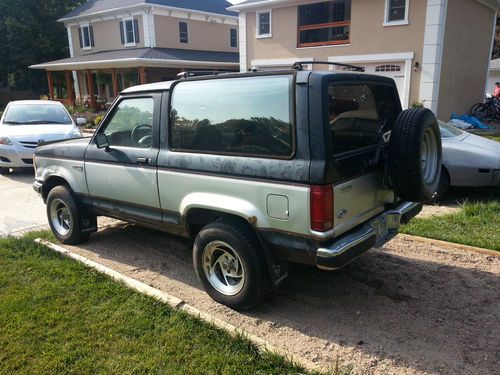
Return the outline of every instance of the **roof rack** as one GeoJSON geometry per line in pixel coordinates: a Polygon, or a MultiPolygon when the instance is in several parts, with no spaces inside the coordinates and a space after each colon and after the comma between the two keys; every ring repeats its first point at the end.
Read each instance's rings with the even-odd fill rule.
{"type": "Polygon", "coordinates": [[[213,75],[215,76],[224,74],[228,74],[230,72],[224,71],[186,71],[178,74],[176,75],[177,79],[184,79],[192,77],[213,75]]]}
{"type": "Polygon", "coordinates": [[[345,68],[349,68],[353,71],[364,72],[365,68],[364,67],[347,64],[325,61],[297,61],[299,62],[295,62],[292,66],[292,69],[297,70],[304,70],[303,65],[308,64],[306,65],[313,64],[323,64],[337,66],[345,68]]]}

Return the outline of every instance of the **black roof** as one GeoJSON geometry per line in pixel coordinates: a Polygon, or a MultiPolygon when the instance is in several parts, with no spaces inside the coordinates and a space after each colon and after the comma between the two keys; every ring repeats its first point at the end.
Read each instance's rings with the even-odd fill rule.
{"type": "Polygon", "coordinates": [[[61,18],[61,20],[88,15],[99,12],[139,5],[158,5],[184,9],[231,16],[237,16],[237,13],[225,9],[233,5],[225,0],[88,0],[86,3],[75,9],[61,18]]]}

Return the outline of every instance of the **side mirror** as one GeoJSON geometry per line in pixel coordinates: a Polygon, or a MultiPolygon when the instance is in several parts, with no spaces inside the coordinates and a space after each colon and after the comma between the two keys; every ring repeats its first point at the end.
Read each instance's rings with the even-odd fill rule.
{"type": "Polygon", "coordinates": [[[104,133],[100,133],[96,135],[95,140],[95,141],[97,148],[102,149],[104,148],[106,152],[110,150],[109,146],[109,142],[107,137],[104,133]]]}
{"type": "Polygon", "coordinates": [[[87,122],[88,121],[84,118],[77,118],[76,121],[77,126],[85,126],[87,122]]]}

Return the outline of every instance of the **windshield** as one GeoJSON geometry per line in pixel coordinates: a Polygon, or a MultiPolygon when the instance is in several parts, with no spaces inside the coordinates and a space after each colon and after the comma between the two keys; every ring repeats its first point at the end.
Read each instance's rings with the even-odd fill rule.
{"type": "Polygon", "coordinates": [[[463,134],[465,132],[464,131],[446,123],[441,121],[438,121],[442,138],[450,138],[458,136],[463,134]]]}
{"type": "Polygon", "coordinates": [[[27,124],[33,125],[34,124],[72,124],[72,120],[64,107],[48,104],[25,104],[21,105],[13,105],[9,107],[5,115],[3,123],[12,125],[27,124]]]}

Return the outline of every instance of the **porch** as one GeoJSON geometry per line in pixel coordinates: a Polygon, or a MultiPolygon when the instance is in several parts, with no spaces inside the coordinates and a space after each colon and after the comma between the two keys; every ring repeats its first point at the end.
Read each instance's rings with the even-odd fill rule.
{"type": "Polygon", "coordinates": [[[107,51],[40,64],[30,66],[30,68],[46,70],[50,99],[59,101],[68,106],[85,106],[92,109],[106,109],[120,92],[126,88],[140,84],[172,80],[182,71],[194,70],[239,71],[239,57],[237,53],[158,48],[140,48],[123,50],[107,51]]]}

